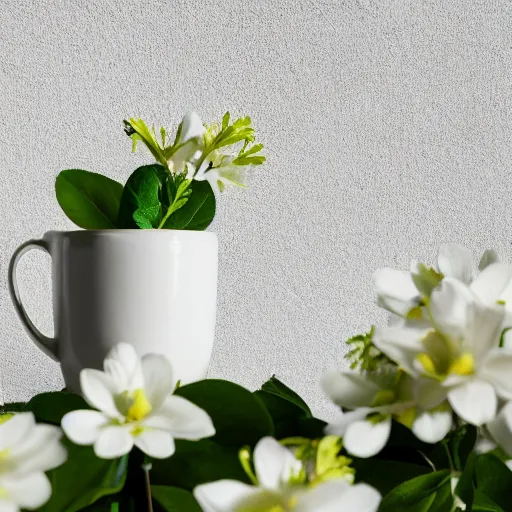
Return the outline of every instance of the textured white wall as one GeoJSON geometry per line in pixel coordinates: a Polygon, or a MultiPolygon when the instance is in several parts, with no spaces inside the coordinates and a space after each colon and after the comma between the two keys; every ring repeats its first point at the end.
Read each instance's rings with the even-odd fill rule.
{"type": "MultiPolygon", "coordinates": [[[[326,416],[333,410],[319,392],[318,380],[324,369],[343,362],[343,339],[385,319],[375,306],[370,275],[376,268],[386,265],[406,267],[413,256],[432,260],[440,241],[462,242],[477,251],[493,246],[506,258],[510,256],[512,191],[511,166],[512,11],[510,1],[470,0],[185,0],[57,0],[35,1],[3,0],[0,6],[0,326],[1,374],[6,400],[25,399],[40,391],[62,386],[58,368],[31,344],[9,302],[5,278],[9,256],[18,244],[51,229],[73,229],[54,200],[53,179],[62,168],[77,167],[101,172],[123,181],[135,167],[150,160],[145,154],[132,155],[120,121],[130,114],[164,124],[175,123],[186,110],[195,109],[209,122],[226,111],[251,114],[270,161],[264,170],[258,170],[248,191],[231,191],[222,196],[213,229],[218,233],[221,247],[217,337],[210,373],[255,388],[274,372],[307,398],[316,412],[326,416]]],[[[22,290],[32,317],[47,332],[52,332],[48,259],[38,254],[26,258],[21,268],[22,290]]]]}

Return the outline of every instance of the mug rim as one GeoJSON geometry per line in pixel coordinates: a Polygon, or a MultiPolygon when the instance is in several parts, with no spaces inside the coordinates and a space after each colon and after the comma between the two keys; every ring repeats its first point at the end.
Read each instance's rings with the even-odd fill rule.
{"type": "Polygon", "coordinates": [[[176,235],[181,234],[188,236],[198,236],[217,237],[216,232],[206,231],[186,230],[164,229],[99,229],[95,230],[85,229],[80,230],[51,230],[44,233],[44,237],[52,235],[57,235],[61,236],[70,235],[76,236],[77,235],[97,235],[118,234],[127,233],[125,234],[146,233],[163,233],[176,235]]]}

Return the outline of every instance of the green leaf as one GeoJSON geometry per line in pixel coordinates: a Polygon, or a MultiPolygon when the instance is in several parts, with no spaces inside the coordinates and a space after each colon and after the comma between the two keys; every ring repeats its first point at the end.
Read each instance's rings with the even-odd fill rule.
{"type": "Polygon", "coordinates": [[[275,431],[275,438],[280,439],[291,437],[296,437],[300,435],[299,420],[307,415],[304,411],[293,403],[276,395],[262,391],[257,391],[253,393],[262,401],[273,420],[275,431]]]}
{"type": "Polygon", "coordinates": [[[165,229],[192,230],[203,230],[207,228],[214,218],[216,209],[216,201],[215,196],[211,187],[207,181],[198,181],[194,180],[190,185],[191,193],[186,203],[178,210],[171,215],[162,227],[165,229]]]}
{"type": "Polygon", "coordinates": [[[37,421],[58,425],[60,425],[62,418],[65,414],[74,410],[85,409],[90,409],[90,407],[81,396],[68,392],[59,391],[57,392],[48,392],[37,395],[30,400],[25,406],[24,411],[31,411],[34,415],[37,421]]]}
{"type": "Polygon", "coordinates": [[[24,402],[11,402],[13,403],[8,403],[1,406],[0,407],[0,414],[5,414],[21,412],[25,411],[26,403],[24,402]]]}
{"type": "Polygon", "coordinates": [[[222,119],[222,130],[224,130],[228,127],[230,119],[230,113],[229,111],[225,113],[222,119]]]}
{"type": "Polygon", "coordinates": [[[162,213],[161,196],[161,191],[166,181],[168,174],[164,167],[157,164],[153,164],[140,167],[133,172],[129,178],[124,188],[120,204],[118,225],[121,228],[127,229],[134,228],[146,229],[157,228],[160,221],[162,213]]]}
{"type": "Polygon", "coordinates": [[[192,494],[192,493],[183,489],[174,487],[153,485],[151,488],[153,498],[166,512],[200,512],[202,510],[192,494]]]}
{"type": "Polygon", "coordinates": [[[466,512],[505,512],[509,509],[504,509],[497,505],[494,501],[484,494],[477,490],[475,493],[475,499],[471,510],[466,507],[466,512]]]}
{"type": "MultiPolygon", "coordinates": [[[[125,127],[125,131],[131,138],[133,142],[132,151],[136,151],[136,145],[137,141],[143,142],[152,154],[157,162],[165,166],[167,165],[163,150],[160,146],[157,140],[154,128],[150,129],[142,119],[129,118],[131,119],[124,121],[125,127]]],[[[161,134],[163,138],[162,132],[161,134]]]]}
{"type": "Polygon", "coordinates": [[[121,184],[105,176],[83,170],[71,169],[60,172],[56,180],[55,187],[57,201],[68,218],[78,226],[85,229],[112,229],[117,227],[117,220],[123,188],[121,184]]]}
{"type": "Polygon", "coordinates": [[[364,482],[374,487],[384,496],[397,486],[415,477],[426,475],[431,473],[431,469],[419,465],[403,462],[388,460],[372,459],[363,459],[351,457],[353,461],[351,465],[355,470],[356,482],[364,482]]]}
{"type": "Polygon", "coordinates": [[[449,470],[443,470],[416,477],[401,484],[390,491],[383,499],[379,508],[379,512],[450,512],[453,506],[453,500],[451,494],[451,476],[449,470]]]}
{"type": "Polygon", "coordinates": [[[453,455],[454,464],[456,470],[463,471],[476,443],[478,432],[475,426],[466,424],[461,427],[449,437],[449,446],[453,455]]]}
{"type": "Polygon", "coordinates": [[[191,490],[199,484],[222,479],[230,479],[250,483],[239,461],[237,447],[222,446],[208,439],[197,441],[176,440],[176,453],[168,459],[152,460],[151,480],[155,485],[171,485],[191,490]]]}
{"type": "Polygon", "coordinates": [[[476,483],[476,489],[490,498],[499,506],[508,510],[512,501],[512,473],[506,465],[496,457],[490,454],[481,454],[476,461],[474,475],[476,483]]]}
{"type": "Polygon", "coordinates": [[[222,445],[240,448],[246,445],[254,446],[258,440],[265,436],[274,434],[272,419],[262,402],[248,390],[236,384],[222,380],[209,379],[182,386],[176,390],[175,394],[183,397],[191,401],[206,411],[212,419],[215,427],[216,433],[212,440],[222,445]]]}
{"type": "Polygon", "coordinates": [[[266,382],[262,386],[261,390],[268,393],[278,396],[294,404],[298,407],[304,411],[307,417],[312,417],[311,411],[309,407],[303,399],[296,393],[278,379],[274,375],[266,382]]]}
{"type": "Polygon", "coordinates": [[[95,455],[92,447],[77,446],[65,439],[64,443],[68,451],[68,460],[61,466],[47,473],[52,485],[52,495],[48,503],[40,509],[40,512],[74,512],[82,509],[92,504],[104,496],[117,493],[123,488],[127,473],[127,455],[119,459],[109,460],[99,459],[95,455]]]}
{"type": "Polygon", "coordinates": [[[473,478],[477,457],[476,453],[472,452],[467,460],[463,471],[456,486],[455,493],[466,505],[469,512],[473,503],[475,492],[473,478]]]}

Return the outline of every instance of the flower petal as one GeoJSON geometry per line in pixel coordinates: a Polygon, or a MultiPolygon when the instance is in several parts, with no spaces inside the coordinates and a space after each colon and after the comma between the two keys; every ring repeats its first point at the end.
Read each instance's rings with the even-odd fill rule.
{"type": "Polygon", "coordinates": [[[196,440],[213,436],[215,431],[211,418],[205,411],[189,401],[179,396],[173,395],[166,398],[161,408],[147,418],[144,422],[144,426],[166,430],[172,434],[174,438],[196,440]]]}
{"type": "Polygon", "coordinates": [[[262,489],[234,480],[219,480],[219,481],[198,485],[193,491],[194,496],[204,512],[236,512],[245,501],[253,498],[262,493],[262,489]]]}
{"type": "Polygon", "coordinates": [[[494,304],[500,299],[510,283],[512,278],[512,266],[507,264],[499,263],[493,263],[485,268],[474,281],[470,285],[471,290],[477,295],[482,302],[489,304],[494,304]]]}
{"type": "Polygon", "coordinates": [[[373,336],[373,342],[377,348],[400,366],[404,371],[413,376],[418,376],[418,372],[414,363],[417,357],[421,353],[425,351],[421,341],[428,331],[422,328],[408,327],[382,327],[375,329],[373,336]]]}
{"type": "Polygon", "coordinates": [[[357,457],[366,458],[374,456],[382,450],[388,441],[391,429],[391,417],[388,417],[377,423],[367,420],[356,421],[351,423],[347,428],[343,440],[345,449],[351,454],[357,457]]]}
{"type": "Polygon", "coordinates": [[[450,430],[452,425],[452,413],[451,408],[447,407],[430,411],[426,411],[419,414],[414,421],[411,429],[417,438],[426,443],[436,443],[442,440],[450,430]]]}
{"type": "Polygon", "coordinates": [[[505,311],[504,306],[486,306],[479,302],[474,302],[471,306],[468,316],[464,340],[465,344],[474,357],[477,368],[481,364],[491,350],[498,347],[501,334],[505,311]]]}
{"type": "Polygon", "coordinates": [[[13,501],[9,499],[0,498],[0,511],[3,512],[19,512],[19,508],[17,504],[13,501]]]}
{"type": "Polygon", "coordinates": [[[468,284],[471,282],[473,275],[473,257],[470,250],[460,245],[450,243],[441,245],[438,256],[438,269],[444,276],[454,278],[464,283],[468,284]]]}
{"type": "Polygon", "coordinates": [[[254,451],[254,464],[257,478],[261,487],[271,490],[278,490],[282,483],[288,482],[291,476],[295,475],[302,469],[302,463],[294,457],[290,450],[284,447],[273,438],[269,437],[263,437],[257,444],[254,451]]]}
{"type": "Polygon", "coordinates": [[[480,426],[494,419],[496,415],[497,405],[497,398],[496,393],[492,385],[487,382],[475,379],[472,379],[452,389],[448,393],[448,399],[454,411],[465,421],[476,426],[480,426]]]}
{"type": "Polygon", "coordinates": [[[505,348],[495,348],[490,352],[481,368],[479,372],[479,377],[484,380],[492,384],[498,396],[506,400],[512,400],[512,350],[505,348]]]}
{"type": "Polygon", "coordinates": [[[108,354],[104,362],[105,373],[111,376],[113,380],[117,385],[120,391],[131,391],[143,388],[144,382],[140,360],[134,347],[127,343],[119,343],[108,354]]]}
{"type": "Polygon", "coordinates": [[[199,138],[203,136],[206,130],[199,115],[195,112],[189,112],[185,114],[182,120],[180,138],[180,144],[184,143],[192,139],[199,138]]]}
{"type": "Polygon", "coordinates": [[[16,468],[16,473],[28,473],[46,471],[60,466],[67,458],[67,451],[60,442],[62,435],[61,429],[52,425],[38,424],[24,441],[10,450],[10,458],[14,461],[16,468]]]}
{"type": "Polygon", "coordinates": [[[370,413],[376,410],[369,407],[362,407],[353,411],[347,412],[343,412],[340,419],[338,419],[334,422],[329,424],[325,427],[325,434],[330,435],[334,435],[342,437],[345,435],[347,429],[351,424],[355,422],[364,420],[370,413]]]}
{"type": "Polygon", "coordinates": [[[106,426],[109,420],[105,415],[98,411],[86,410],[77,410],[67,413],[62,420],[61,425],[67,437],[74,443],[80,445],[91,445],[95,443],[99,436],[102,428],[106,426]]]}
{"type": "Polygon", "coordinates": [[[154,354],[148,354],[142,358],[141,364],[144,381],[144,389],[148,400],[154,410],[160,409],[164,401],[172,392],[175,384],[171,364],[165,356],[154,354]]]}
{"type": "Polygon", "coordinates": [[[413,281],[410,273],[389,268],[381,268],[374,275],[374,281],[378,298],[378,302],[379,306],[384,308],[391,312],[404,317],[415,307],[419,304],[419,293],[413,281]]]}
{"type": "Polygon", "coordinates": [[[321,384],[324,391],[332,401],[341,407],[352,409],[371,405],[376,395],[382,388],[374,381],[359,373],[354,372],[333,370],[328,372],[322,377],[321,384]]]}
{"type": "Polygon", "coordinates": [[[433,290],[430,303],[430,310],[436,329],[455,338],[460,338],[464,337],[471,309],[477,298],[465,284],[453,278],[445,278],[436,289],[433,290]]]}
{"type": "Polygon", "coordinates": [[[144,429],[141,433],[136,435],[134,439],[134,444],[148,456],[159,459],[164,459],[170,457],[175,451],[175,444],[172,435],[168,432],[156,429],[144,429]]]}
{"type": "Polygon", "coordinates": [[[499,257],[496,251],[492,250],[485,250],[480,260],[478,267],[479,271],[481,272],[491,264],[499,262],[499,257]]]}
{"type": "Polygon", "coordinates": [[[487,424],[487,429],[494,440],[509,456],[512,456],[512,402],[509,402],[502,408],[500,412],[494,420],[487,424]]]}
{"type": "Polygon", "coordinates": [[[36,509],[42,506],[49,500],[52,491],[50,482],[46,475],[42,472],[36,472],[24,476],[13,478],[6,478],[2,479],[2,485],[8,494],[10,499],[20,506],[20,508],[31,509],[36,509]]]}
{"type": "Polygon", "coordinates": [[[442,383],[437,380],[425,378],[415,380],[412,384],[413,399],[416,404],[417,405],[424,409],[431,409],[438,406],[446,400],[447,393],[448,391],[446,387],[443,387],[442,383]]]}
{"type": "Polygon", "coordinates": [[[118,418],[120,415],[115,405],[114,396],[123,390],[117,388],[116,383],[111,376],[98,370],[90,369],[83,369],[80,374],[80,381],[82,393],[88,404],[113,418],[118,418]]]}
{"type": "Polygon", "coordinates": [[[133,437],[128,429],[131,427],[117,426],[107,426],[101,430],[100,434],[94,445],[94,452],[99,458],[108,459],[112,459],[120,457],[131,451],[134,443],[133,437]]]}
{"type": "Polygon", "coordinates": [[[338,512],[342,511],[359,512],[376,512],[380,504],[381,496],[377,490],[366,484],[362,483],[351,485],[342,480],[331,480],[318,485],[308,492],[299,497],[297,504],[294,508],[294,512],[338,512]]]}
{"type": "Polygon", "coordinates": [[[25,413],[20,413],[16,414],[8,420],[0,425],[0,451],[7,450],[23,441],[28,436],[29,436],[35,427],[35,420],[33,414],[29,412],[25,413]]]}

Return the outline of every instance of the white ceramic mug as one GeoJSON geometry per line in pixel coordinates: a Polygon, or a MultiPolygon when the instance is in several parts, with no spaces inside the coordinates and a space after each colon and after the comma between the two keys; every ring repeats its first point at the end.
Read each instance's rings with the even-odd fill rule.
{"type": "Polygon", "coordinates": [[[207,232],[159,230],[101,230],[93,231],[47,232],[41,240],[32,240],[21,245],[13,255],[9,269],[9,286],[12,299],[20,318],[32,339],[47,354],[60,362],[66,386],[73,391],[79,391],[79,374],[82,368],[101,368],[104,357],[113,346],[120,342],[127,342],[133,345],[140,356],[151,352],[165,354],[171,362],[176,379],[186,383],[205,378],[210,359],[214,336],[216,309],[218,246],[216,234],[207,232]],[[47,251],[52,259],[53,305],[55,338],[45,337],[31,321],[22,304],[16,280],[16,265],[24,253],[35,248],[47,251]]]}

